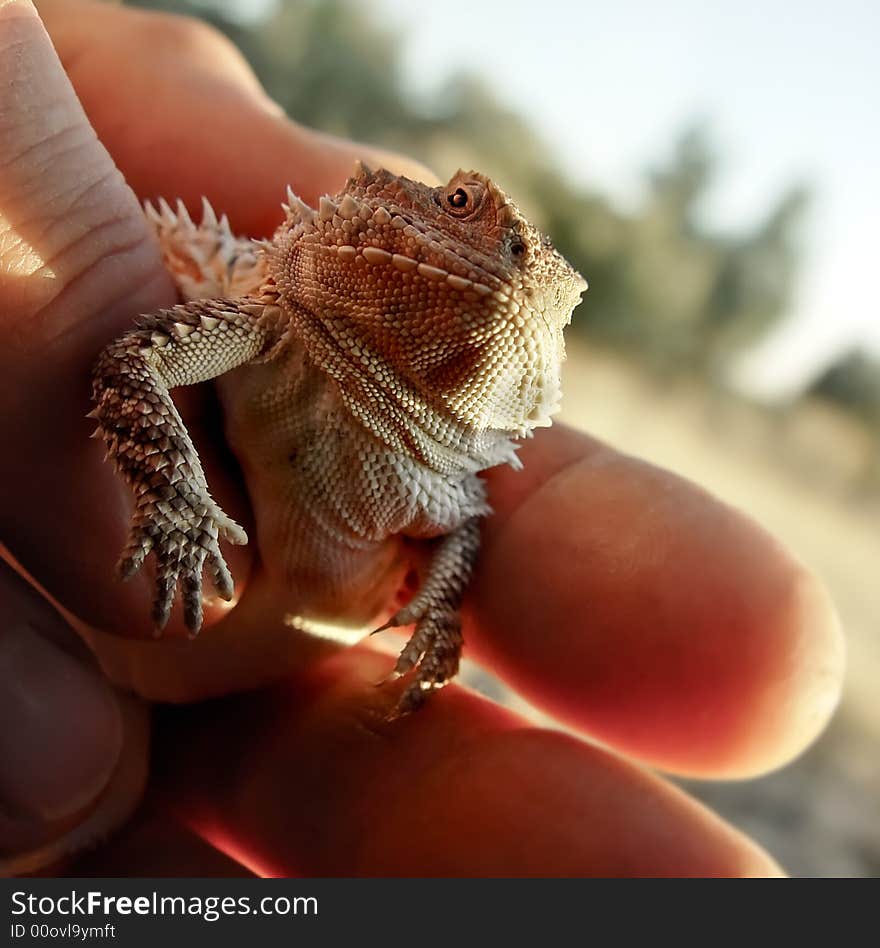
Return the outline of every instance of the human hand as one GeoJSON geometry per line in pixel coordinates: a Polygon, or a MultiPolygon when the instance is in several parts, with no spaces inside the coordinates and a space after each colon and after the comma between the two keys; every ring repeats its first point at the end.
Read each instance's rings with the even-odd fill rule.
{"type": "MultiPolygon", "coordinates": [[[[834,612],[816,581],[754,524],[688,483],[559,427],[525,446],[525,472],[493,471],[489,476],[493,507],[464,628],[470,651],[558,719],[630,756],[671,771],[704,776],[747,776],[779,765],[803,748],[828,719],[840,688],[841,648],[834,612]]],[[[515,715],[452,685],[415,717],[387,725],[388,695],[372,686],[389,668],[387,656],[366,646],[322,657],[300,644],[283,647],[288,679],[272,690],[162,713],[151,782],[155,826],[186,827],[262,871],[279,874],[732,874],[773,872],[773,864],[752,844],[658,777],[572,737],[533,728],[515,715]]],[[[86,435],[89,370],[102,345],[130,326],[132,315],[173,303],[173,294],[135,199],[92,134],[26,3],[0,7],[0,44],[19,55],[0,57],[0,74],[18,83],[0,106],[0,225],[3,440],[16,448],[3,471],[3,534],[13,553],[91,643],[112,677],[152,695],[186,700],[250,685],[279,670],[277,641],[261,649],[270,594],[254,575],[232,613],[209,615],[200,641],[131,642],[114,634],[138,629],[150,612],[148,583],[116,584],[112,565],[125,533],[129,496],[86,435]]],[[[91,3],[43,3],[40,8],[97,135],[139,196],[180,196],[193,208],[203,192],[243,232],[264,236],[280,218],[278,200],[288,182],[309,201],[340,186],[356,157],[421,176],[395,158],[307,132],[283,119],[230,46],[202,25],[91,3]]],[[[0,638],[0,692],[8,698],[0,795],[12,817],[0,826],[0,846],[14,854],[50,840],[55,854],[113,802],[116,823],[134,802],[142,780],[146,726],[134,703],[102,682],[83,656],[55,680],[42,643],[67,634],[45,602],[18,578],[3,586],[8,616],[24,617],[0,638]],[[42,728],[84,766],[56,779],[59,799],[38,806],[51,782],[53,755],[15,737],[33,730],[37,706],[42,728]],[[27,642],[25,676],[13,632],[24,625],[27,642]],[[66,695],[56,681],[89,682],[66,695]]],[[[231,475],[205,399],[190,395],[185,407],[220,501],[233,517],[246,516],[246,500],[231,475]]],[[[110,864],[134,874],[147,857],[124,863],[130,833],[91,857],[91,872],[110,864]]],[[[232,548],[229,563],[237,576],[248,575],[250,551],[232,548]]],[[[170,870],[182,865],[163,837],[170,870]]]]}

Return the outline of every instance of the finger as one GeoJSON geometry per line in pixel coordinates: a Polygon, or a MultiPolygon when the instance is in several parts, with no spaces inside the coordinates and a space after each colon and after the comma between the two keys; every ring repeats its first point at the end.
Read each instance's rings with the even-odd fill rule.
{"type": "Polygon", "coordinates": [[[522,449],[523,472],[497,469],[487,475],[496,515],[486,521],[483,547],[471,593],[466,637],[472,653],[546,711],[622,751],[662,767],[691,775],[742,776],[780,765],[804,748],[825,725],[840,695],[844,652],[837,618],[823,587],[776,541],[744,515],[677,476],[617,452],[587,436],[557,426],[522,449]]]}
{"type": "Polygon", "coordinates": [[[125,638],[90,628],[79,629],[97,656],[105,673],[117,684],[155,701],[178,702],[203,700],[233,691],[258,688],[336,651],[340,646],[338,641],[297,631],[285,618],[285,596],[261,571],[249,579],[246,592],[227,616],[194,639],[181,636],[163,638],[159,641],[125,638]]]}
{"type": "MultiPolygon", "coordinates": [[[[0,479],[0,529],[14,555],[55,597],[76,614],[102,627],[149,633],[150,580],[144,572],[125,585],[114,581],[114,563],[124,544],[131,505],[130,492],[102,458],[103,450],[87,437],[93,426],[87,419],[91,368],[101,348],[130,325],[134,315],[174,303],[175,295],[136,200],[91,129],[31,4],[15,1],[0,8],[0,84],[8,91],[0,101],[0,312],[0,441],[8,446],[0,479]]],[[[234,489],[214,470],[212,484],[222,502],[234,489]]],[[[247,553],[235,550],[238,575],[246,575],[247,553]]]]}
{"type": "Polygon", "coordinates": [[[132,699],[119,696],[100,674],[85,649],[43,599],[4,564],[0,562],[0,601],[3,618],[0,627],[0,866],[0,876],[29,872],[81,847],[123,822],[137,804],[146,775],[147,721],[144,712],[132,699]]]}
{"type": "Polygon", "coordinates": [[[351,876],[536,876],[773,875],[779,870],[756,846],[674,787],[604,751],[560,734],[528,728],[513,714],[452,685],[418,714],[389,723],[385,719],[397,696],[372,685],[388,668],[388,658],[361,647],[333,658],[316,671],[285,688],[168,714],[161,726],[158,769],[169,807],[197,832],[262,875],[351,876]]]}
{"type": "Polygon", "coordinates": [[[96,2],[56,0],[41,5],[41,12],[95,129],[140,197],[181,197],[191,209],[199,208],[202,194],[227,213],[239,231],[255,235],[269,234],[282,219],[280,204],[288,184],[305,200],[314,204],[321,194],[338,191],[352,171],[355,158],[427,181],[433,177],[427,169],[410,159],[308,130],[289,121],[267,96],[241,54],[221,33],[196,20],[145,11],[136,11],[96,2]],[[115,80],[125,74],[125,84],[115,80]]]}

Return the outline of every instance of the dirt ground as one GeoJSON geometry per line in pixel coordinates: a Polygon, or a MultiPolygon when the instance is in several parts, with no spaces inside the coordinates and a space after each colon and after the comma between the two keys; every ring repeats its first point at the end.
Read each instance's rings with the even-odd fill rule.
{"type": "Polygon", "coordinates": [[[694,480],[755,517],[782,540],[826,582],[836,602],[848,640],[848,676],[840,710],[826,733],[797,761],[775,774],[750,782],[687,783],[687,788],[757,839],[795,876],[880,876],[880,569],[880,499],[859,488],[872,448],[860,429],[819,405],[773,415],[692,382],[664,383],[645,374],[618,356],[595,350],[576,338],[570,342],[565,375],[562,420],[694,480]]]}

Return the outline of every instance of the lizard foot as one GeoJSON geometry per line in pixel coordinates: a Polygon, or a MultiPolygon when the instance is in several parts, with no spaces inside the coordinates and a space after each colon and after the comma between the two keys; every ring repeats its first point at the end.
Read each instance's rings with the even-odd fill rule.
{"type": "Polygon", "coordinates": [[[479,544],[479,518],[473,516],[441,540],[435,551],[421,587],[413,599],[389,620],[381,629],[415,624],[414,632],[398,658],[394,671],[398,677],[415,670],[413,680],[405,690],[391,715],[391,719],[405,715],[421,706],[430,693],[443,687],[457,673],[463,645],[460,610],[464,590],[469,580],[479,544]]]}
{"type": "Polygon", "coordinates": [[[414,671],[413,679],[403,692],[389,718],[391,720],[404,716],[420,707],[430,693],[440,689],[454,677],[458,670],[463,641],[460,617],[457,610],[440,603],[428,604],[421,616],[413,616],[407,607],[402,610],[385,625],[384,629],[407,624],[415,619],[416,623],[413,633],[397,660],[393,673],[393,677],[400,677],[414,671]]]}
{"type": "Polygon", "coordinates": [[[182,499],[178,493],[169,501],[153,500],[150,510],[142,510],[135,514],[128,542],[122,554],[117,569],[121,579],[128,579],[141,567],[150,551],[156,556],[155,589],[152,611],[156,634],[160,635],[168,621],[178,585],[181,589],[185,624],[192,636],[198,635],[203,619],[202,596],[202,569],[207,565],[214,586],[221,597],[229,602],[233,595],[233,580],[219,546],[220,536],[234,544],[247,543],[246,532],[209,499],[181,509],[182,499]]]}

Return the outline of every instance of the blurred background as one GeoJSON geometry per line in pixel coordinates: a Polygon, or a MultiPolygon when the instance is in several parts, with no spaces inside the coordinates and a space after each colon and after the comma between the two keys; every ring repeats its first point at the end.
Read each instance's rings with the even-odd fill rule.
{"type": "MultiPolygon", "coordinates": [[[[199,15],[226,32],[244,53],[273,97],[298,121],[330,132],[412,153],[445,177],[460,166],[478,168],[498,180],[591,283],[569,331],[563,418],[623,448],[694,479],[763,522],[824,578],[836,600],[850,644],[848,681],[841,709],[825,735],[798,761],[770,777],[743,783],[686,783],[688,789],[759,840],[794,874],[880,876],[880,316],[876,292],[868,292],[880,227],[880,58],[880,6],[870,0],[796,3],[617,0],[613,3],[529,2],[296,0],[162,0],[137,4],[199,15]]],[[[497,698],[528,709],[478,669],[469,669],[470,681],[497,698]]]]}

